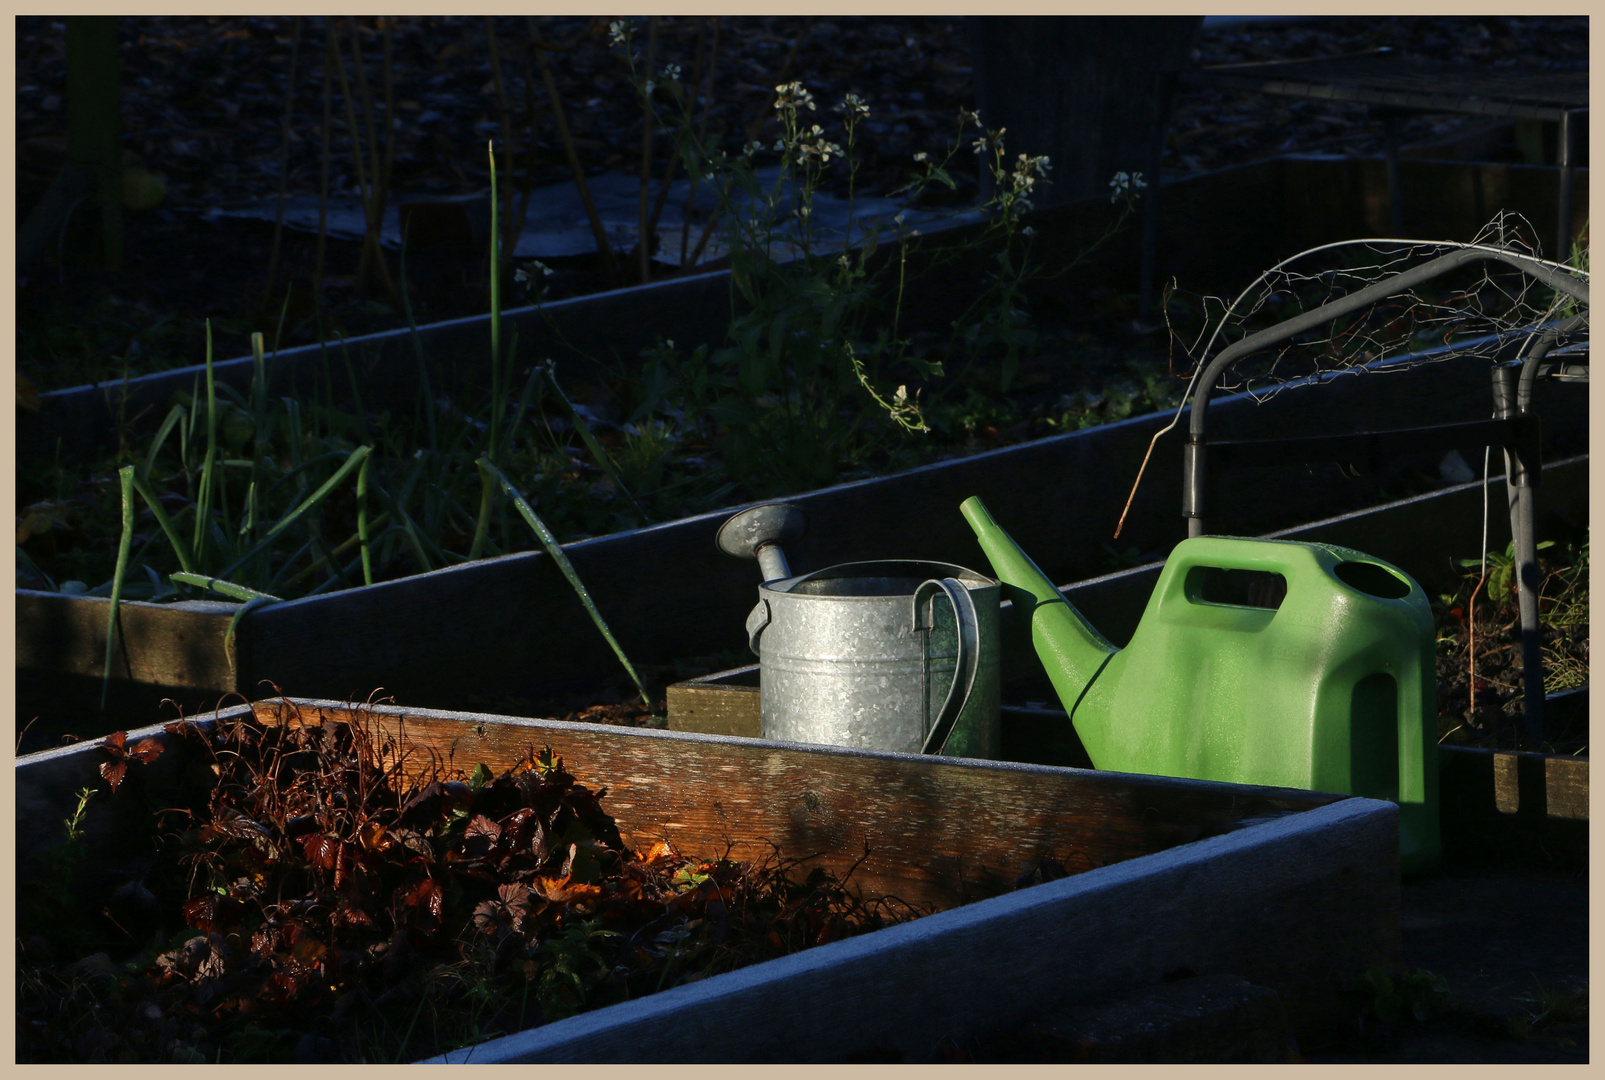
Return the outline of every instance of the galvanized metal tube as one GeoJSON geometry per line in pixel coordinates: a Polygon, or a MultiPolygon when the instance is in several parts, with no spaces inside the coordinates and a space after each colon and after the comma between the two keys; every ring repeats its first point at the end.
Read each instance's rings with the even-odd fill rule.
{"type": "Polygon", "coordinates": [[[755,552],[762,576],[762,580],[766,582],[792,577],[787,559],[779,545],[772,543],[759,546],[755,552]]]}

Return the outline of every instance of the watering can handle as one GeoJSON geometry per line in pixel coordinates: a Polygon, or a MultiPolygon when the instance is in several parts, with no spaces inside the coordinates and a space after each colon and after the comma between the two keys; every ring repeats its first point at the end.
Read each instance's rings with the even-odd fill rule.
{"type": "Polygon", "coordinates": [[[941,754],[954,726],[971,693],[979,666],[979,632],[977,611],[969,591],[958,579],[950,578],[925,580],[914,592],[911,627],[916,630],[934,630],[934,616],[931,626],[921,626],[921,608],[925,599],[938,591],[945,593],[955,610],[958,645],[953,682],[936,720],[921,749],[923,754],[941,754]]]}

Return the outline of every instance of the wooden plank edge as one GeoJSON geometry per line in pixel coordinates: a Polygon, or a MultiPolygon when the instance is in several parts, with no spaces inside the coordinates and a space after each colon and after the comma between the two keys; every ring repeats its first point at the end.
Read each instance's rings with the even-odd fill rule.
{"type": "MultiPolygon", "coordinates": [[[[769,740],[765,745],[779,750],[800,751],[825,757],[859,758],[909,762],[932,768],[973,768],[1023,775],[1051,775],[1078,774],[1090,783],[1217,793],[1231,799],[1248,792],[1257,797],[1303,803],[1311,807],[1349,800],[1350,796],[1286,787],[1235,784],[1215,781],[1007,761],[907,753],[769,740]]],[[[424,719],[462,724],[465,730],[474,725],[493,723],[530,731],[585,732],[625,739],[664,740],[750,748],[755,740],[745,737],[694,732],[684,732],[506,715],[380,705],[369,706],[325,699],[273,698],[255,702],[251,707],[259,718],[287,701],[302,710],[341,714],[363,712],[381,719],[424,719]]],[[[232,716],[237,710],[231,709],[220,715],[232,716]]],[[[161,731],[160,725],[143,731],[161,731]]],[[[129,733],[130,741],[141,733],[129,733]]]]}
{"type": "MultiPolygon", "coordinates": [[[[286,702],[305,712],[335,714],[339,718],[361,711],[382,720],[420,718],[461,724],[466,729],[488,722],[528,730],[533,736],[542,731],[591,733],[624,739],[657,740],[750,747],[755,740],[745,737],[654,729],[460,711],[363,704],[329,699],[271,698],[185,718],[202,726],[252,715],[273,722],[274,712],[286,702]]],[[[771,741],[772,747],[821,755],[906,761],[938,768],[980,768],[1016,774],[1061,775],[1068,772],[1083,774],[1087,782],[1197,790],[1234,797],[1246,791],[1263,798],[1301,803],[1314,807],[1351,799],[1347,796],[1292,788],[1233,784],[1212,781],[995,760],[928,755],[789,742],[771,741]]],[[[100,746],[99,740],[88,740],[15,758],[15,770],[83,759],[100,746]]],[[[169,747],[173,738],[165,729],[170,720],[126,732],[129,743],[151,736],[169,747]]]]}
{"type": "Polygon", "coordinates": [[[1319,1027],[1314,1012],[1351,976],[1398,953],[1397,806],[1356,798],[936,914],[448,1053],[430,1063],[838,1060],[865,1052],[891,1050],[907,1061],[930,1061],[943,1037],[962,1039],[1024,1018],[1030,1011],[1079,1003],[1159,981],[1172,969],[1236,973],[1281,992],[1298,1029],[1319,1027]],[[1264,957],[1299,943],[1266,935],[1259,909],[1268,901],[1295,896],[1310,898],[1293,928],[1333,943],[1328,915],[1345,905],[1362,904],[1368,934],[1347,936],[1337,954],[1268,968],[1264,957]]]}
{"type": "Polygon", "coordinates": [[[1588,822],[1589,758],[1455,746],[1440,746],[1440,790],[1444,799],[1453,799],[1464,816],[1485,819],[1546,819],[1588,822]]]}

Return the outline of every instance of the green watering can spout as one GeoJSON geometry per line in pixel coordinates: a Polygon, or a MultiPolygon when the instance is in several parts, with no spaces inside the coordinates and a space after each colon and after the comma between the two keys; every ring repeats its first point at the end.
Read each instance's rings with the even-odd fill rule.
{"type": "Polygon", "coordinates": [[[970,524],[1016,612],[1029,615],[1032,642],[1061,700],[1071,710],[1118,650],[1067,601],[1052,582],[994,520],[979,497],[969,497],[959,507],[970,524]]]}

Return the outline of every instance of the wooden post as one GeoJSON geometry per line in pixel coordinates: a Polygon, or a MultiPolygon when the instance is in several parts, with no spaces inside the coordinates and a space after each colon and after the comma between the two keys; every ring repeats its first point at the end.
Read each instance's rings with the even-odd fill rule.
{"type": "Polygon", "coordinates": [[[1007,128],[1004,141],[1011,163],[1019,153],[1050,156],[1052,183],[1033,200],[1041,207],[1106,195],[1115,172],[1144,172],[1148,166],[1162,73],[1179,69],[1187,58],[1202,21],[1200,16],[996,16],[971,18],[973,66],[979,112],[987,128],[1007,128]]]}
{"type": "Polygon", "coordinates": [[[67,55],[67,111],[69,168],[88,170],[98,187],[100,210],[99,264],[105,269],[120,268],[123,248],[121,146],[117,16],[67,16],[66,21],[67,55]]]}

